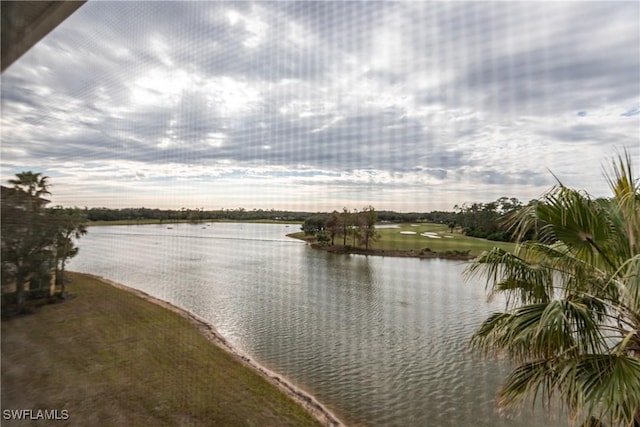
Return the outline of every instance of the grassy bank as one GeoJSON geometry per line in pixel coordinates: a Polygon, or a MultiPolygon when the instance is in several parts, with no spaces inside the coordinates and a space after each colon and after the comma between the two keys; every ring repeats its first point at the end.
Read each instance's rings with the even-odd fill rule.
{"type": "MultiPolygon", "coordinates": [[[[377,228],[376,231],[380,237],[371,247],[376,251],[385,251],[390,254],[403,252],[407,255],[413,255],[417,256],[427,248],[433,253],[442,254],[451,253],[456,251],[461,252],[469,251],[469,256],[479,256],[483,251],[498,247],[511,252],[515,249],[515,244],[506,242],[498,242],[465,236],[458,231],[451,233],[446,225],[438,224],[421,223],[419,224],[401,224],[393,228],[377,228]]],[[[300,232],[289,236],[312,242],[316,240],[304,236],[304,233],[300,232]]],[[[342,245],[342,238],[335,238],[335,245],[342,245]]],[[[353,245],[353,239],[347,239],[347,245],[353,245]]]]}
{"type": "MultiPolygon", "coordinates": [[[[290,398],[263,378],[207,339],[189,320],[174,312],[88,276],[77,274],[69,274],[73,281],[68,290],[77,297],[63,303],[43,306],[36,313],[2,321],[2,335],[1,400],[3,409],[67,409],[70,420],[58,422],[63,425],[154,425],[293,426],[311,426],[320,424],[290,398]]],[[[13,424],[3,419],[3,426],[13,424]]]]}

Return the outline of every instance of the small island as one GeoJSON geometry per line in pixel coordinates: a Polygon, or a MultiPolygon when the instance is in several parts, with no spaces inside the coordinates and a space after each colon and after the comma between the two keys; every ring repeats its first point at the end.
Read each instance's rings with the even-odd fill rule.
{"type": "Polygon", "coordinates": [[[495,247],[511,252],[515,249],[515,243],[504,241],[497,241],[468,235],[468,228],[460,226],[456,221],[450,220],[445,223],[418,221],[414,223],[377,222],[378,216],[374,208],[370,206],[361,211],[335,211],[330,214],[318,214],[308,217],[301,226],[302,231],[286,235],[307,242],[312,248],[333,253],[397,257],[408,257],[430,259],[436,258],[458,260],[470,260],[495,247]]]}

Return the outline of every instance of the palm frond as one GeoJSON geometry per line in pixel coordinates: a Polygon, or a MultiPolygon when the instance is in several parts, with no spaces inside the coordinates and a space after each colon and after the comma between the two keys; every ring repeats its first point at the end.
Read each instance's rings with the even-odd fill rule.
{"type": "Polygon", "coordinates": [[[497,293],[506,293],[508,306],[518,303],[545,302],[550,300],[553,293],[553,278],[549,269],[535,265],[529,264],[526,260],[499,248],[495,248],[490,251],[485,252],[472,263],[465,271],[465,277],[485,276],[487,282],[487,286],[490,290],[490,297],[497,293]]]}
{"type": "Polygon", "coordinates": [[[613,424],[632,425],[634,418],[640,409],[640,359],[622,354],[595,354],[585,356],[575,361],[567,361],[567,365],[575,372],[575,384],[581,388],[580,393],[583,397],[584,410],[589,414],[601,419],[606,419],[613,424]]]}
{"type": "Polygon", "coordinates": [[[546,303],[524,305],[505,313],[495,313],[484,322],[471,339],[471,346],[486,353],[504,353],[514,360],[521,362],[536,359],[548,359],[558,355],[594,353],[606,350],[605,344],[599,324],[601,317],[593,308],[593,301],[577,300],[557,300],[546,303]]]}
{"type": "Polygon", "coordinates": [[[620,294],[620,303],[623,306],[633,314],[636,320],[636,324],[640,326],[640,254],[639,254],[627,260],[620,268],[621,272],[621,279],[616,281],[616,286],[620,294]]]}
{"type": "Polygon", "coordinates": [[[539,219],[547,223],[542,232],[540,240],[544,243],[548,243],[558,240],[567,245],[576,256],[597,267],[604,269],[616,268],[614,263],[609,259],[609,253],[605,250],[613,236],[611,232],[613,227],[608,214],[603,210],[601,205],[587,195],[572,189],[561,187],[557,191],[547,194],[543,203],[538,205],[537,214],[539,219]]]}
{"type": "Polygon", "coordinates": [[[515,238],[517,242],[523,242],[526,236],[532,231],[534,236],[537,237],[538,233],[539,221],[536,215],[538,201],[534,201],[528,205],[520,209],[513,212],[510,215],[504,219],[504,223],[515,238]]]}
{"type": "Polygon", "coordinates": [[[625,425],[632,426],[640,408],[640,359],[622,355],[592,355],[554,360],[541,359],[526,363],[513,370],[506,380],[499,393],[498,404],[503,411],[509,408],[520,409],[527,403],[534,405],[538,398],[547,409],[558,397],[562,397],[570,412],[571,417],[575,420],[579,417],[599,419],[613,425],[625,425]]]}
{"type": "Polygon", "coordinates": [[[555,394],[557,393],[558,373],[554,367],[552,362],[545,360],[537,360],[522,364],[512,371],[506,379],[498,395],[498,408],[503,412],[508,409],[521,410],[528,402],[533,406],[538,399],[541,401],[544,407],[548,407],[552,401],[555,394]]]}
{"type": "Polygon", "coordinates": [[[624,157],[619,154],[617,160],[612,160],[611,172],[604,171],[604,174],[614,194],[615,206],[619,214],[618,216],[626,235],[625,243],[629,244],[628,245],[629,256],[637,255],[640,251],[640,179],[634,178],[631,157],[629,151],[625,150],[624,157]]]}

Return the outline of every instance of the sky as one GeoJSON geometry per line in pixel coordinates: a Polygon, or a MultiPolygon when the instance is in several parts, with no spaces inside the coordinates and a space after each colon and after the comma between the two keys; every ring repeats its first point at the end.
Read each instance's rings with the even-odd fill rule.
{"type": "Polygon", "coordinates": [[[50,176],[51,204],[63,206],[232,209],[245,208],[326,211],[374,206],[377,210],[415,211],[452,210],[454,205],[515,197],[525,202],[539,196],[556,183],[554,175],[565,185],[583,189],[595,196],[610,195],[603,172],[613,157],[627,149],[640,169],[640,2],[407,1],[273,2],[121,2],[89,1],[4,72],[1,78],[1,177],[4,185],[17,172],[30,170],[50,176]]]}

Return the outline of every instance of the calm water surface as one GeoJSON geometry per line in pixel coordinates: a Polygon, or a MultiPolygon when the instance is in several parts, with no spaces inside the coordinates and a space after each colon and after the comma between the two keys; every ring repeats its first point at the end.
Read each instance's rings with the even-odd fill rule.
{"type": "Polygon", "coordinates": [[[374,426],[558,426],[567,424],[549,420],[540,412],[511,419],[497,416],[493,399],[501,381],[507,372],[506,366],[471,354],[466,345],[474,329],[489,313],[502,307],[500,300],[487,304],[483,283],[462,281],[461,274],[466,264],[454,261],[336,255],[310,249],[304,243],[287,238],[285,234],[299,230],[295,225],[214,223],[198,224],[93,227],[79,242],[80,254],[70,262],[69,269],[103,276],[143,291],[187,309],[211,322],[231,343],[265,366],[283,375],[315,396],[348,424],[374,426]]]}

